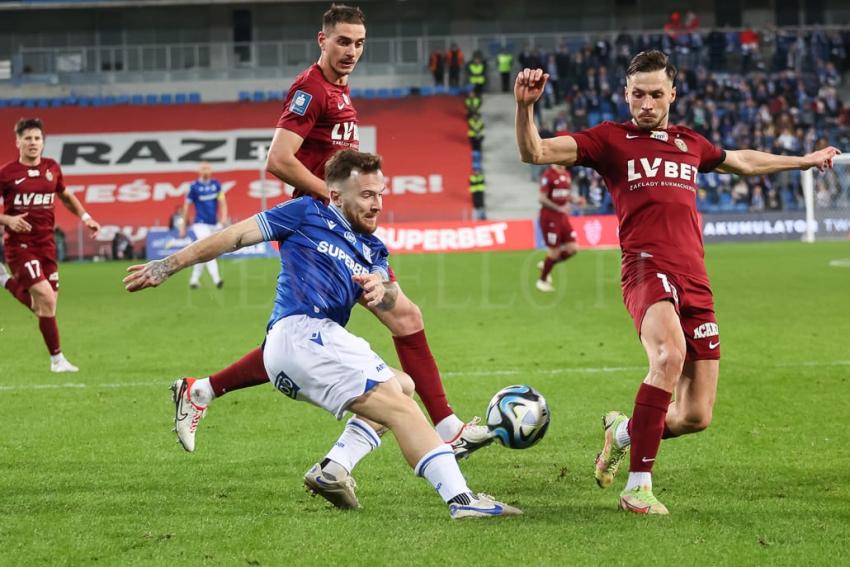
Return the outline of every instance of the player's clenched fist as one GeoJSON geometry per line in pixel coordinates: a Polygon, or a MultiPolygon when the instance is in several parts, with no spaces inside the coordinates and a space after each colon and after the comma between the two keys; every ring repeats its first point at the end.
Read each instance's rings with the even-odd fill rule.
{"type": "Polygon", "coordinates": [[[549,75],[541,69],[531,69],[525,68],[517,76],[515,87],[515,97],[518,104],[526,106],[533,104],[542,96],[549,75]]]}
{"type": "Polygon", "coordinates": [[[804,158],[806,166],[803,169],[814,167],[821,171],[833,168],[833,158],[842,152],[835,148],[836,147],[829,146],[818,151],[807,154],[804,158]]]}

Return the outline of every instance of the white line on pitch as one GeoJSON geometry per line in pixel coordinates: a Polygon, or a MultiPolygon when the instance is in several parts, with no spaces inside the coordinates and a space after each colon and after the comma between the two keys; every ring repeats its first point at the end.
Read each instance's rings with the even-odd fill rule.
{"type": "MultiPolygon", "coordinates": [[[[628,366],[624,367],[573,367],[534,369],[502,369],[471,371],[451,371],[440,373],[446,378],[465,376],[498,376],[539,375],[582,374],[593,374],[631,372],[642,372],[646,370],[646,366],[628,366]]],[[[0,384],[0,393],[24,390],[73,389],[100,388],[123,388],[148,387],[167,388],[169,384],[167,381],[85,384],[81,383],[31,384],[0,384]]],[[[764,366],[763,368],[785,368],[850,366],[850,360],[836,360],[832,361],[806,361],[779,363],[764,366]]]]}

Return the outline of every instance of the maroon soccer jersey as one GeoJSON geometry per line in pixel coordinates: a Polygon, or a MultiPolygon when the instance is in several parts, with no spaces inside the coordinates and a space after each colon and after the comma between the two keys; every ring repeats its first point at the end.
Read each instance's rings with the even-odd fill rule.
{"type": "MultiPolygon", "coordinates": [[[[284,106],[284,110],[276,127],[292,131],[305,139],[295,157],[316,176],[324,180],[324,167],[327,160],[337,151],[345,149],[359,149],[359,141],[356,111],[351,102],[348,85],[334,85],[325,79],[318,64],[314,64],[297,77],[290,88],[284,106]]],[[[296,186],[293,197],[298,197],[304,193],[296,186]]]]}
{"type": "Polygon", "coordinates": [[[723,162],[726,153],[692,130],[678,125],[663,130],[643,131],[630,122],[620,124],[605,122],[595,127],[572,135],[578,146],[578,164],[592,167],[601,174],[611,194],[618,221],[624,268],[636,260],[652,258],[653,265],[680,273],[705,277],[703,244],[696,205],[697,173],[713,170],[723,162]]]}
{"type": "Polygon", "coordinates": [[[540,179],[540,192],[545,195],[556,204],[560,206],[566,205],[570,201],[572,180],[570,172],[566,170],[562,171],[558,171],[554,167],[550,167],[545,170],[540,179]]]}
{"type": "Polygon", "coordinates": [[[3,198],[6,215],[19,215],[27,212],[25,219],[33,228],[30,232],[15,232],[7,227],[5,231],[5,241],[8,248],[48,249],[52,250],[55,246],[53,234],[54,226],[54,206],[56,194],[65,191],[61,169],[55,161],[43,157],[38,166],[26,166],[17,161],[10,162],[0,169],[0,192],[3,198]]]}

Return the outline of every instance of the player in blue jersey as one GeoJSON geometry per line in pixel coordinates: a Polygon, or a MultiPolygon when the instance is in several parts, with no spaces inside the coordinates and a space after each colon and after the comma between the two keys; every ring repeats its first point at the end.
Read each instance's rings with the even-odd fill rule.
{"type": "MultiPolygon", "coordinates": [[[[386,246],[373,235],[382,206],[382,195],[386,188],[379,156],[344,149],[328,161],[325,174],[331,205],[306,197],[294,199],[196,242],[165,259],[131,267],[124,281],[128,292],[158,286],[171,275],[188,266],[211,260],[226,252],[263,241],[278,241],[281,261],[273,311],[268,324],[263,356],[267,375],[282,394],[320,406],[340,419],[347,410],[357,414],[346,425],[335,461],[350,467],[380,445],[381,432],[392,430],[404,456],[417,475],[425,477],[448,505],[451,518],[517,515],[522,511],[481,494],[474,495],[469,489],[455,459],[452,447],[441,439],[412,398],[414,386],[409,376],[388,366],[365,341],[344,329],[353,307],[358,301],[370,308],[391,310],[398,296],[398,288],[389,281],[386,246]]],[[[314,481],[337,491],[338,503],[326,489],[322,494],[341,508],[360,505],[353,496],[354,481],[349,470],[340,478],[317,467],[314,481]]]]}
{"type": "MultiPolygon", "coordinates": [[[[209,162],[200,162],[198,179],[192,183],[182,210],[182,222],[178,226],[180,238],[185,237],[189,219],[190,205],[194,205],[195,217],[191,229],[196,239],[200,240],[221,229],[227,218],[227,205],[226,198],[219,181],[212,178],[212,171],[209,162]]],[[[196,264],[193,268],[190,280],[190,288],[195,289],[199,287],[202,273],[205,265],[217,289],[223,286],[216,258],[203,264],[196,264]]]]}

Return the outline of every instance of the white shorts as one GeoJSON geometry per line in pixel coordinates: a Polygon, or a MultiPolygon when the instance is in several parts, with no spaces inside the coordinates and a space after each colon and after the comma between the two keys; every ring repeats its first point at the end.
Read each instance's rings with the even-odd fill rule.
{"type": "Polygon", "coordinates": [[[220,230],[220,226],[216,225],[201,223],[195,223],[191,225],[191,231],[195,236],[195,240],[200,240],[220,230]]]}
{"type": "Polygon", "coordinates": [[[293,315],[282,319],[275,323],[267,334],[263,353],[265,366],[269,379],[280,392],[294,399],[307,401],[332,413],[337,419],[341,418],[353,400],[361,396],[377,383],[385,382],[394,376],[394,372],[371,348],[367,341],[350,333],[346,329],[330,319],[319,319],[301,315],[293,315]]]}

